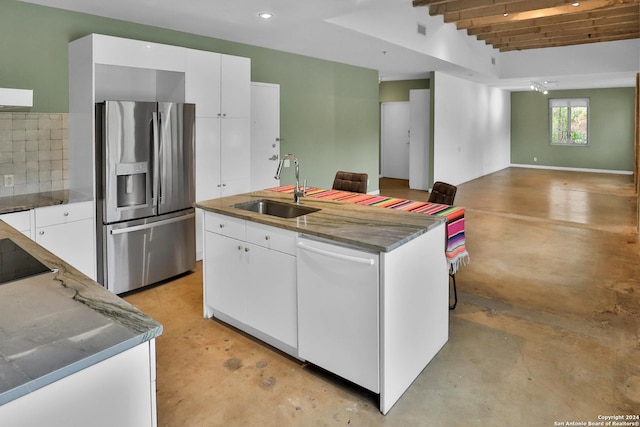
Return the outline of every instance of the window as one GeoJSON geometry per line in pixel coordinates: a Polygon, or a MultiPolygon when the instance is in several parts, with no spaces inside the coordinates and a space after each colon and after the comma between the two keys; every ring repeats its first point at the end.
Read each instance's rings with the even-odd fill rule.
{"type": "Polygon", "coordinates": [[[569,99],[549,99],[550,125],[551,132],[550,139],[552,145],[585,146],[588,144],[588,132],[589,102],[589,98],[573,98],[569,99]]]}

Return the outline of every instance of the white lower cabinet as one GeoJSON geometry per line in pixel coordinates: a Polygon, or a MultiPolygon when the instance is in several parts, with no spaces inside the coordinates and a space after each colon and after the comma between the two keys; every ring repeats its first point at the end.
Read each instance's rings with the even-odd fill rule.
{"type": "Polygon", "coordinates": [[[247,240],[254,239],[252,244],[247,245],[247,257],[248,265],[246,270],[248,275],[247,324],[292,347],[297,347],[297,309],[296,286],[296,259],[293,254],[295,250],[295,234],[284,230],[247,222],[247,240]]]}
{"type": "Polygon", "coordinates": [[[0,220],[1,220],[30,238],[32,238],[31,227],[33,211],[28,209],[27,211],[23,211],[4,214],[0,215],[0,220]]]}
{"type": "Polygon", "coordinates": [[[0,425],[16,427],[51,426],[77,427],[81,426],[104,427],[122,426],[127,427],[157,427],[156,402],[155,340],[151,340],[115,355],[0,406],[0,425]]]}
{"type": "Polygon", "coordinates": [[[243,264],[244,258],[242,253],[243,247],[242,241],[207,231],[205,239],[205,267],[207,274],[205,304],[210,308],[241,321],[245,318],[245,302],[246,286],[244,278],[245,272],[243,264]]]}
{"type": "Polygon", "coordinates": [[[39,244],[57,256],[83,273],[95,280],[95,266],[96,262],[94,236],[95,232],[93,218],[93,201],[45,207],[35,209],[35,233],[34,240],[39,244]]]}
{"type": "Polygon", "coordinates": [[[295,260],[295,233],[275,228],[247,222],[230,217],[205,212],[204,293],[205,317],[214,316],[255,336],[289,354],[297,356],[296,265],[295,260]]]}
{"type": "Polygon", "coordinates": [[[94,223],[94,206],[92,201],[42,207],[19,212],[0,215],[0,219],[37,242],[37,243],[94,280],[96,279],[95,232],[94,223]]]}
{"type": "Polygon", "coordinates": [[[380,395],[380,411],[386,414],[448,340],[448,269],[442,244],[445,239],[444,222],[388,252],[373,252],[340,245],[330,239],[307,238],[295,232],[205,211],[204,312],[206,317],[214,316],[297,358],[308,361],[380,395]]]}

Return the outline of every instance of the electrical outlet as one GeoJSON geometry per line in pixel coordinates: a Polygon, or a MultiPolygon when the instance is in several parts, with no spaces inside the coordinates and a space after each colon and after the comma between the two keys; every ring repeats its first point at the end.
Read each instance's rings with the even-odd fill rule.
{"type": "Polygon", "coordinates": [[[7,187],[13,187],[14,185],[14,175],[12,174],[8,174],[4,175],[4,186],[7,187]]]}
{"type": "Polygon", "coordinates": [[[536,162],[537,162],[537,157],[533,157],[533,161],[536,162]]]}

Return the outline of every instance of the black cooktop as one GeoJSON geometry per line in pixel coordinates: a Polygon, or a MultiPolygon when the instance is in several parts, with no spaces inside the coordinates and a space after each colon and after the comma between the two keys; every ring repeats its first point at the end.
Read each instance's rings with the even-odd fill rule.
{"type": "Polygon", "coordinates": [[[47,267],[30,254],[8,238],[0,239],[0,285],[28,277],[52,271],[47,267]]]}

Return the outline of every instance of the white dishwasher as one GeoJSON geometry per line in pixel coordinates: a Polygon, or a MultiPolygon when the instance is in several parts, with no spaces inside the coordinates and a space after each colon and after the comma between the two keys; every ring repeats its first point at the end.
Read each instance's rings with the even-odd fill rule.
{"type": "Polygon", "coordinates": [[[300,236],[297,242],[298,329],[298,356],[376,393],[380,392],[379,369],[380,345],[379,322],[379,254],[368,252],[300,236]]]}

